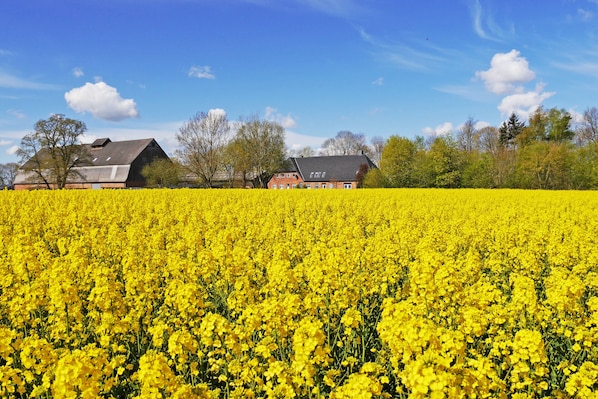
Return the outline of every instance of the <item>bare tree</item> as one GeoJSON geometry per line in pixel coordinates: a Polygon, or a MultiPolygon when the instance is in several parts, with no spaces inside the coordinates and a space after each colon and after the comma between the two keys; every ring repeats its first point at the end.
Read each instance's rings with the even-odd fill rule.
{"type": "Polygon", "coordinates": [[[56,114],[47,119],[38,121],[35,125],[35,131],[23,137],[17,154],[21,159],[23,171],[31,174],[31,180],[41,182],[49,189],[55,187],[60,189],[65,187],[68,179],[79,175],[75,168],[79,165],[89,160],[89,151],[87,147],[80,144],[79,140],[81,136],[87,129],[83,122],[68,118],[61,114],[56,114]]]}
{"type": "Polygon", "coordinates": [[[224,110],[211,110],[207,112],[199,112],[182,126],[176,136],[177,139],[182,148],[176,153],[181,159],[182,163],[190,173],[198,178],[202,184],[213,187],[216,174],[220,171],[224,171],[226,161],[225,156],[225,149],[231,139],[231,128],[224,110]]]}
{"type": "Polygon", "coordinates": [[[500,136],[499,129],[493,126],[488,126],[479,130],[478,134],[480,150],[483,152],[489,153],[493,155],[497,154],[501,145],[500,144],[500,136]]]}
{"type": "Polygon", "coordinates": [[[478,132],[475,126],[477,121],[470,117],[462,126],[459,130],[457,136],[457,140],[460,150],[461,150],[467,153],[471,153],[478,148],[478,132]]]}
{"type": "Polygon", "coordinates": [[[334,138],[330,138],[324,141],[321,151],[321,155],[355,155],[363,153],[370,154],[371,150],[366,143],[366,138],[364,134],[355,134],[349,131],[340,131],[334,138]]]}
{"type": "Polygon", "coordinates": [[[382,137],[376,136],[370,140],[371,144],[371,150],[372,150],[371,154],[372,160],[375,164],[379,166],[386,141],[382,137]]]}
{"type": "Polygon", "coordinates": [[[596,107],[592,107],[585,110],[583,114],[582,120],[577,129],[577,133],[578,139],[581,144],[596,142],[598,142],[598,110],[596,107]]]}
{"type": "Polygon", "coordinates": [[[8,163],[4,164],[0,164],[0,189],[9,188],[13,188],[15,179],[19,166],[17,163],[8,163]]]}
{"type": "Polygon", "coordinates": [[[296,150],[290,150],[288,151],[288,155],[292,157],[311,157],[315,156],[315,152],[313,148],[309,146],[305,146],[296,150]]]}

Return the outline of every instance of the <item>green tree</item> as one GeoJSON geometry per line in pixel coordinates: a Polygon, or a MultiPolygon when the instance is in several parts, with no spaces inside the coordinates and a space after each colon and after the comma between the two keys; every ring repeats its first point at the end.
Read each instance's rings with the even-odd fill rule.
{"type": "Polygon", "coordinates": [[[540,141],[529,145],[521,149],[518,154],[516,170],[518,186],[521,188],[538,189],[568,189],[572,187],[572,145],[567,143],[540,141]]]}
{"type": "Polygon", "coordinates": [[[47,189],[56,188],[61,189],[65,187],[69,179],[80,175],[75,168],[80,165],[89,161],[90,154],[86,146],[80,145],[80,139],[87,129],[83,122],[68,118],[61,114],[56,114],[45,120],[40,120],[34,125],[35,131],[26,135],[22,139],[17,154],[20,158],[22,163],[21,169],[32,176],[31,181],[44,183],[47,189]]]}
{"type": "Polygon", "coordinates": [[[181,165],[176,161],[168,159],[160,158],[146,165],[142,169],[141,174],[146,179],[147,187],[177,187],[181,181],[182,169],[181,165]]]}
{"type": "Polygon", "coordinates": [[[267,182],[270,177],[285,161],[285,132],[283,127],[279,124],[275,122],[261,119],[256,115],[242,122],[242,123],[237,131],[233,146],[233,150],[237,158],[235,170],[242,171],[245,176],[249,172],[255,180],[258,187],[263,188],[267,186],[267,182]]]}
{"type": "Polygon", "coordinates": [[[393,135],[387,141],[382,152],[380,163],[380,169],[386,183],[390,187],[412,187],[414,184],[413,173],[415,157],[417,150],[416,143],[406,138],[393,135]]]}
{"type": "Polygon", "coordinates": [[[547,112],[548,126],[548,130],[546,139],[549,141],[559,141],[557,142],[569,141],[573,139],[575,135],[574,131],[571,127],[571,115],[563,109],[552,108],[547,112]]]}
{"type": "Polygon", "coordinates": [[[579,147],[574,151],[572,164],[573,182],[573,188],[578,189],[598,189],[598,141],[592,141],[583,146],[579,147]]]}
{"type": "Polygon", "coordinates": [[[199,112],[182,126],[176,136],[181,148],[177,154],[191,174],[197,177],[201,183],[209,187],[213,187],[216,174],[224,171],[225,163],[225,153],[226,147],[231,139],[231,132],[230,125],[225,113],[221,110],[211,110],[208,112],[199,112]]]}
{"type": "Polygon", "coordinates": [[[436,137],[432,143],[428,152],[428,156],[430,160],[430,164],[434,187],[443,188],[456,188],[461,186],[462,170],[462,158],[454,139],[449,135],[436,137]]]}
{"type": "Polygon", "coordinates": [[[366,174],[362,182],[362,186],[365,188],[381,188],[386,187],[386,182],[384,177],[380,169],[376,168],[371,168],[366,174]]]}
{"type": "Polygon", "coordinates": [[[503,123],[499,129],[499,143],[504,147],[513,147],[517,138],[522,131],[525,126],[525,124],[518,119],[517,115],[513,112],[507,121],[503,122],[503,123]]]}

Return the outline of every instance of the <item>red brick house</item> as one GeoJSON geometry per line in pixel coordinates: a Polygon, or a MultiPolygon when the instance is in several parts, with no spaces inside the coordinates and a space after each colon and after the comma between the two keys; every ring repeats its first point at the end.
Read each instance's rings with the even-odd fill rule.
{"type": "MultiPolygon", "coordinates": [[[[78,173],[76,177],[69,178],[65,188],[120,188],[143,187],[147,184],[141,173],[142,168],[153,161],[162,158],[168,159],[168,156],[153,138],[115,142],[107,138],[96,139],[92,144],[82,144],[89,150],[89,160],[72,169],[78,173]]],[[[47,186],[38,179],[34,173],[20,169],[15,177],[14,190],[43,189],[47,186]]]]}
{"type": "Polygon", "coordinates": [[[284,167],[277,171],[268,182],[268,189],[286,189],[297,188],[320,189],[352,189],[357,188],[364,174],[370,169],[376,167],[367,155],[350,155],[328,156],[306,157],[289,158],[285,163],[284,167]]]}

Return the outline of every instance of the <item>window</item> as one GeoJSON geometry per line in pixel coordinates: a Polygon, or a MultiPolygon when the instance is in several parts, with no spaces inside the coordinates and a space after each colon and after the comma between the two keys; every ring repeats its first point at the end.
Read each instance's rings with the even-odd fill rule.
{"type": "Polygon", "coordinates": [[[297,188],[297,186],[298,185],[294,184],[292,186],[293,189],[297,188]]]}
{"type": "Polygon", "coordinates": [[[321,172],[315,172],[315,176],[313,177],[317,178],[320,178],[321,174],[321,172]]]}
{"type": "Polygon", "coordinates": [[[290,189],[290,184],[286,184],[286,189],[290,189]]]}
{"type": "Polygon", "coordinates": [[[344,183],[344,189],[352,189],[352,184],[350,183],[344,183]]]}
{"type": "Polygon", "coordinates": [[[279,189],[283,189],[284,188],[283,184],[280,184],[279,187],[279,189]]]}
{"type": "Polygon", "coordinates": [[[307,189],[311,189],[311,184],[307,184],[307,189]]]}
{"type": "Polygon", "coordinates": [[[277,189],[277,188],[276,184],[273,184],[272,187],[272,189],[277,189]]]}
{"type": "Polygon", "coordinates": [[[322,171],[321,177],[324,178],[326,174],[325,170],[323,173],[322,171]]]}
{"type": "Polygon", "coordinates": [[[314,186],[315,189],[318,189],[319,187],[318,183],[317,185],[316,183],[314,186]]]}
{"type": "Polygon", "coordinates": [[[322,189],[326,189],[326,183],[322,183],[322,189]]]}
{"type": "Polygon", "coordinates": [[[314,172],[310,172],[310,178],[313,178],[314,176],[314,172]]]}

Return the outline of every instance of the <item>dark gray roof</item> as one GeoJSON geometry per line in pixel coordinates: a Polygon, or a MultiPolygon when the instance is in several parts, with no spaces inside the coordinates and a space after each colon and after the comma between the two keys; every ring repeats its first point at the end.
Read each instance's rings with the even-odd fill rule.
{"type": "Polygon", "coordinates": [[[90,152],[90,159],[91,163],[86,166],[126,165],[130,165],[139,155],[154,139],[150,138],[146,139],[113,142],[109,140],[102,145],[93,147],[100,139],[96,140],[92,145],[88,145],[90,152]]]}
{"type": "Polygon", "coordinates": [[[375,167],[374,163],[365,155],[341,155],[337,156],[327,156],[309,157],[289,158],[296,166],[297,170],[301,175],[304,181],[308,182],[333,181],[355,181],[361,165],[366,165],[368,169],[375,167]]]}

